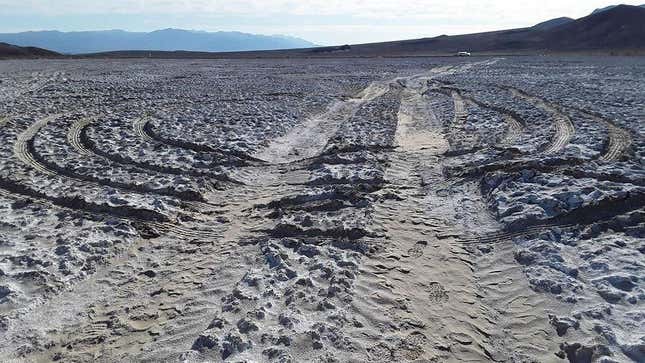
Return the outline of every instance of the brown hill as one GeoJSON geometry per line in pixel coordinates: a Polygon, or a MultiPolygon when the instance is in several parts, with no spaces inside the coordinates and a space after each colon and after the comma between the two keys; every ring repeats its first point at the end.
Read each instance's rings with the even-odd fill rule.
{"type": "Polygon", "coordinates": [[[545,37],[545,45],[549,45],[553,49],[575,50],[580,49],[637,49],[645,47],[645,8],[638,6],[619,5],[608,10],[596,13],[573,22],[567,23],[552,29],[545,37]]]}
{"type": "Polygon", "coordinates": [[[32,58],[53,57],[60,56],[60,54],[55,52],[40,48],[32,47],[21,47],[5,43],[0,43],[0,58],[32,58]]]}

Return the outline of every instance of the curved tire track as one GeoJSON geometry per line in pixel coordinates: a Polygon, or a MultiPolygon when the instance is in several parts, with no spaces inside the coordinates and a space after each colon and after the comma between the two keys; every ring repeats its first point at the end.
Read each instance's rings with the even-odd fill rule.
{"type": "Polygon", "coordinates": [[[630,132],[618,126],[613,122],[594,113],[586,111],[576,107],[568,107],[571,109],[579,112],[584,115],[605,126],[608,134],[608,141],[603,154],[598,159],[605,162],[618,161],[627,150],[629,149],[633,142],[630,132]]]}
{"type": "MultiPolygon", "coordinates": [[[[80,119],[75,121],[70,127],[68,131],[67,138],[68,141],[76,151],[80,154],[88,156],[94,156],[105,160],[109,162],[114,162],[112,161],[92,152],[92,151],[85,146],[81,139],[81,135],[86,127],[92,124],[93,120],[89,119],[80,119]]],[[[191,193],[188,198],[181,198],[184,200],[186,205],[198,210],[203,209],[209,209],[211,206],[205,203],[202,203],[203,197],[191,193]]],[[[136,171],[147,173],[153,172],[150,170],[138,168],[136,171]]],[[[128,169],[133,166],[125,165],[128,169]]],[[[173,192],[169,190],[169,194],[173,192]]]]}
{"type": "Polygon", "coordinates": [[[460,95],[465,99],[475,104],[480,107],[496,112],[502,115],[504,120],[507,124],[507,132],[503,139],[499,142],[503,145],[511,145],[519,138],[523,131],[525,126],[524,123],[518,115],[511,111],[498,107],[494,106],[470,96],[460,95]]]}
{"type": "Polygon", "coordinates": [[[242,166],[249,162],[262,162],[261,160],[250,156],[243,152],[232,150],[224,150],[206,145],[178,139],[168,138],[156,132],[149,123],[150,119],[148,116],[135,121],[134,127],[135,131],[144,141],[152,143],[155,142],[168,146],[189,150],[200,153],[212,153],[219,154],[222,156],[232,156],[241,160],[233,160],[221,163],[221,165],[233,165],[242,166]]]}
{"type": "Polygon", "coordinates": [[[98,147],[97,143],[87,135],[87,130],[88,124],[80,130],[80,141],[81,145],[95,155],[102,157],[118,164],[127,165],[158,173],[174,175],[189,175],[195,177],[203,177],[221,181],[225,181],[237,183],[224,174],[218,174],[205,171],[201,171],[193,169],[184,169],[168,166],[163,166],[135,160],[131,158],[105,151],[98,147]]]}
{"type": "Polygon", "coordinates": [[[516,88],[510,87],[506,87],[515,97],[523,99],[531,103],[536,107],[552,115],[554,119],[555,134],[551,142],[543,152],[543,154],[549,155],[554,154],[562,150],[571,140],[575,133],[575,128],[570,118],[562,112],[560,111],[558,107],[541,98],[529,94],[516,88]]]}
{"type": "Polygon", "coordinates": [[[82,131],[89,125],[94,121],[90,119],[78,119],[73,122],[68,131],[67,136],[68,143],[80,154],[89,156],[94,154],[82,143],[81,138],[82,131]]]}
{"type": "Polygon", "coordinates": [[[596,204],[583,206],[558,216],[543,220],[521,220],[506,226],[504,230],[484,236],[467,238],[461,240],[466,244],[489,243],[505,240],[520,236],[528,236],[538,234],[550,228],[560,228],[564,229],[590,225],[602,221],[606,221],[629,212],[641,209],[645,206],[645,193],[641,192],[634,192],[622,198],[616,198],[603,200],[596,204]]]}
{"type": "Polygon", "coordinates": [[[34,147],[33,142],[39,131],[51,120],[58,115],[54,115],[37,121],[20,134],[14,146],[14,152],[16,156],[26,164],[47,175],[58,175],[83,182],[87,182],[142,194],[152,194],[164,196],[190,201],[201,201],[205,200],[201,194],[192,191],[178,192],[171,188],[159,189],[151,189],[143,185],[116,181],[92,176],[79,174],[48,160],[37,152],[34,147]]]}
{"type": "Polygon", "coordinates": [[[632,143],[632,139],[629,132],[617,126],[610,121],[601,119],[598,119],[605,124],[608,130],[609,138],[609,142],[606,151],[599,159],[606,162],[617,161],[628,150],[632,143]]]}
{"type": "Polygon", "coordinates": [[[145,116],[147,117],[143,117],[136,120],[135,121],[133,125],[135,133],[143,140],[146,142],[153,142],[153,138],[147,134],[146,130],[146,126],[149,120],[149,117],[145,116]]]}
{"type": "Polygon", "coordinates": [[[14,155],[25,164],[44,174],[51,175],[56,175],[56,172],[50,169],[45,165],[39,162],[32,153],[33,144],[33,140],[37,133],[51,120],[57,117],[59,115],[53,115],[40,119],[31,125],[24,131],[18,135],[17,139],[14,145],[14,155]]]}
{"type": "Polygon", "coordinates": [[[509,114],[504,114],[503,117],[508,126],[507,132],[500,144],[507,145],[511,145],[515,143],[519,138],[523,130],[523,126],[516,118],[509,114]]]}
{"type": "Polygon", "coordinates": [[[31,199],[35,199],[45,203],[50,203],[61,208],[88,213],[94,215],[99,215],[122,218],[133,221],[146,222],[168,222],[170,218],[160,213],[152,210],[136,208],[128,206],[113,207],[108,205],[93,203],[80,198],[79,196],[69,197],[62,197],[50,196],[22,184],[18,182],[4,177],[0,177],[0,188],[10,193],[31,199]]]}
{"type": "MultiPolygon", "coordinates": [[[[523,91],[512,87],[506,87],[515,95],[525,99],[546,111],[552,113],[556,119],[556,138],[550,147],[543,151],[548,154],[553,153],[564,147],[575,133],[575,129],[569,117],[564,114],[560,109],[561,107],[553,104],[539,97],[530,95],[523,91]]],[[[631,136],[630,132],[618,126],[611,121],[590,112],[574,107],[570,107],[602,124],[607,128],[609,140],[605,152],[598,158],[602,161],[609,162],[618,160],[629,148],[633,142],[631,136]]]]}

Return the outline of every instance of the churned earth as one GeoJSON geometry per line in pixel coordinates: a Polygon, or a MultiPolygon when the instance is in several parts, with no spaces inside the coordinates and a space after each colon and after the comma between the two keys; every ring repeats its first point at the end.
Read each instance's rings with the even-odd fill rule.
{"type": "Polygon", "coordinates": [[[472,58],[299,59],[295,60],[68,60],[0,61],[0,360],[11,362],[348,362],[429,362],[462,361],[527,362],[641,362],[645,360],[645,123],[645,61],[641,58],[600,57],[472,58]]]}

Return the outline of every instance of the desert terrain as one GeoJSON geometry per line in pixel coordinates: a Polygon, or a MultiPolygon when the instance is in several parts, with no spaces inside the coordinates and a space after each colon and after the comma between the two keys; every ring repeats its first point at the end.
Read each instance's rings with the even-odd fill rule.
{"type": "Polygon", "coordinates": [[[645,101],[645,59],[636,57],[449,57],[435,58],[184,60],[111,59],[7,60],[0,63],[0,362],[437,362],[460,361],[529,362],[645,362],[645,101]]]}

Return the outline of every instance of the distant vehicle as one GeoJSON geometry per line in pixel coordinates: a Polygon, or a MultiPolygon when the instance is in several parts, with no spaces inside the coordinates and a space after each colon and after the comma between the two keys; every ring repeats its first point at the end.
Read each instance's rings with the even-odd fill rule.
{"type": "Polygon", "coordinates": [[[459,52],[454,56],[463,57],[467,57],[471,56],[471,53],[470,52],[462,51],[460,52],[459,52]]]}

